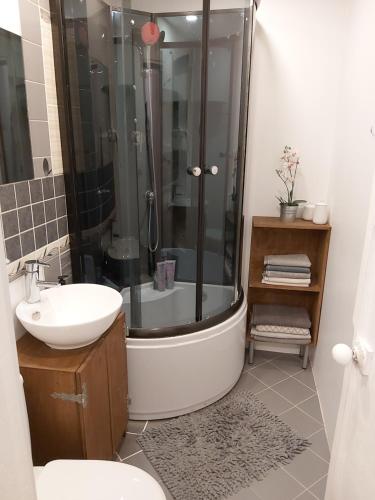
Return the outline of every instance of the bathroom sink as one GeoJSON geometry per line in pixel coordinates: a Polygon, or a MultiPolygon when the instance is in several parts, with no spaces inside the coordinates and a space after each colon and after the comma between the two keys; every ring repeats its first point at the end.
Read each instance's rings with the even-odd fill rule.
{"type": "Polygon", "coordinates": [[[113,323],[122,306],[122,296],[117,291],[105,286],[93,284],[72,284],[44,290],[40,293],[40,302],[30,304],[24,301],[19,304],[16,309],[16,315],[26,330],[35,337],[54,349],[74,349],[88,345],[96,341],[113,323]]]}

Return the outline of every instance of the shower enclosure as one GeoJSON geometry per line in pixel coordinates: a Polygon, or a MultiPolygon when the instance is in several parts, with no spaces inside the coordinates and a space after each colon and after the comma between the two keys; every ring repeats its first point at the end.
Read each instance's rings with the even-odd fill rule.
{"type": "MultiPolygon", "coordinates": [[[[94,282],[115,288],[122,294],[129,332],[128,349],[141,347],[154,340],[153,348],[165,339],[185,338],[221,325],[241,311],[241,340],[237,343],[236,366],[225,389],[232,385],[243,359],[244,337],[244,303],[240,280],[242,231],[242,207],[251,37],[253,17],[252,0],[148,0],[55,0],[54,5],[63,85],[61,91],[65,111],[68,166],[64,166],[69,187],[68,198],[74,282],[94,282]],[[175,287],[164,289],[158,281],[160,265],[171,260],[175,268],[175,287]]],[[[147,358],[136,362],[152,364],[147,358]]],[[[198,406],[184,403],[185,409],[198,406]]],[[[160,410],[158,417],[168,414],[160,410]]],[[[141,419],[143,412],[134,412],[141,419]]]]}

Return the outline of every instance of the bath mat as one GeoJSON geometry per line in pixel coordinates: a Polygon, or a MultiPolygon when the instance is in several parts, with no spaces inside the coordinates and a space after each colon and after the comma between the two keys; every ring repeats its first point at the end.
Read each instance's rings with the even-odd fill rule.
{"type": "Polygon", "coordinates": [[[154,428],[150,427],[138,438],[138,442],[152,465],[176,500],[217,500],[226,498],[249,486],[255,480],[261,480],[269,471],[289,462],[309,445],[308,441],[299,437],[278,417],[272,414],[250,391],[235,391],[209,407],[190,414],[167,421],[154,428]]]}

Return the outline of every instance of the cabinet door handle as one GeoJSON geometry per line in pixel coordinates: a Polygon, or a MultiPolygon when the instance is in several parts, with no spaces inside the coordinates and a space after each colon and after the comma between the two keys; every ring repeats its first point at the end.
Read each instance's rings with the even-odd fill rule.
{"type": "Polygon", "coordinates": [[[213,175],[214,176],[218,174],[219,170],[218,166],[214,165],[213,166],[207,167],[205,170],[205,174],[213,175]]]}
{"type": "Polygon", "coordinates": [[[87,387],[85,383],[82,386],[82,392],[81,394],[77,394],[59,393],[55,392],[51,394],[51,397],[55,399],[59,399],[65,401],[73,402],[82,405],[83,408],[86,408],[88,403],[88,398],[87,387]]]}
{"type": "Polygon", "coordinates": [[[191,167],[187,169],[187,173],[190,175],[197,177],[199,177],[201,174],[201,168],[197,166],[195,167],[191,167]]]}

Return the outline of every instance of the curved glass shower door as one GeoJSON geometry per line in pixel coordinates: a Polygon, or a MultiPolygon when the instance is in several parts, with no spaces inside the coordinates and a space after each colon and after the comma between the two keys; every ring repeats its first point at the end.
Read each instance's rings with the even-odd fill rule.
{"type": "MultiPolygon", "coordinates": [[[[200,161],[201,93],[202,35],[202,12],[189,16],[182,12],[184,2],[178,0],[175,4],[177,13],[155,14],[126,9],[113,11],[116,120],[117,135],[125,140],[118,142],[118,181],[116,188],[120,207],[113,222],[117,232],[112,235],[111,248],[129,241],[137,246],[135,266],[139,267],[123,285],[124,305],[131,328],[151,329],[190,324],[196,321],[196,273],[199,197],[199,178],[192,174],[200,161]],[[162,276],[167,265],[175,268],[175,283],[170,289],[162,276]]],[[[130,260],[122,265],[131,266],[130,260]]]]}
{"type": "Polygon", "coordinates": [[[134,336],[171,336],[198,330],[224,319],[239,305],[240,286],[239,282],[242,202],[249,67],[249,25],[251,21],[250,0],[236,0],[236,9],[229,0],[200,0],[194,3],[195,11],[186,11],[186,1],[175,0],[173,12],[162,12],[160,2],[93,0],[59,0],[61,4],[61,26],[66,67],[71,149],[73,153],[71,172],[75,191],[70,200],[75,212],[75,233],[72,237],[72,253],[74,265],[74,281],[94,282],[115,288],[122,294],[128,325],[134,336]],[[137,10],[142,3],[156,10],[150,12],[137,10]],[[175,279],[167,285],[167,276],[175,279]]]}

